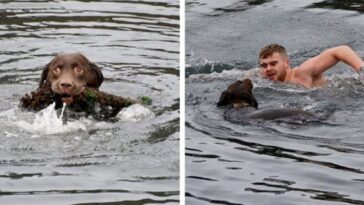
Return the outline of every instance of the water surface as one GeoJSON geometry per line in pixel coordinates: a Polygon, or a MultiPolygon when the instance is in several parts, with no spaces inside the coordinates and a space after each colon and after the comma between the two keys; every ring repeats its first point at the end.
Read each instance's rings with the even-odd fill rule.
{"type": "Polygon", "coordinates": [[[178,157],[179,137],[179,67],[179,1],[90,1],[27,1],[17,0],[15,1],[1,1],[0,6],[0,84],[1,88],[0,99],[0,204],[7,204],[109,204],[179,204],[179,161],[178,157]],[[58,129],[60,125],[53,127],[37,113],[23,111],[18,108],[19,98],[26,93],[36,89],[43,68],[58,52],[81,52],[102,69],[105,79],[100,89],[113,94],[133,98],[145,95],[149,96],[153,101],[152,105],[144,107],[154,114],[133,119],[122,117],[112,121],[97,121],[91,118],[72,119],[65,127],[58,129]]]}
{"type": "Polygon", "coordinates": [[[299,86],[276,83],[263,79],[256,68],[258,63],[257,57],[261,47],[270,43],[279,43],[286,47],[291,57],[291,66],[296,66],[327,48],[343,44],[351,46],[364,59],[364,18],[361,11],[346,8],[357,8],[360,1],[347,1],[347,7],[336,5],[337,1],[322,1],[317,0],[295,1],[276,0],[270,1],[232,1],[187,1],[186,46],[187,60],[186,77],[186,204],[260,204],[316,204],[364,204],[363,190],[364,172],[363,154],[364,150],[364,137],[363,120],[364,108],[363,97],[364,85],[352,69],[341,63],[325,74],[330,82],[326,88],[306,89],[299,86]],[[294,121],[288,120],[264,121],[255,121],[244,125],[232,123],[224,119],[224,110],[216,107],[220,94],[230,83],[245,77],[252,78],[255,87],[253,91],[261,109],[280,108],[298,108],[312,112],[323,117],[318,121],[294,121]],[[334,6],[319,6],[323,2],[334,6]]]}

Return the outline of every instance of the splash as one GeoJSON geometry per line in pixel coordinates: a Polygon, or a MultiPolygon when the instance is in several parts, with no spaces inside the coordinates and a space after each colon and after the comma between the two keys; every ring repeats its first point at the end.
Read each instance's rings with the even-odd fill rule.
{"type": "MultiPolygon", "coordinates": [[[[56,135],[54,134],[64,135],[68,133],[74,133],[79,134],[82,132],[86,132],[96,128],[104,129],[113,125],[105,122],[96,122],[87,118],[82,118],[64,123],[64,114],[67,109],[65,105],[64,105],[60,114],[58,116],[55,108],[55,104],[51,104],[51,105],[37,113],[31,112],[27,112],[17,109],[13,109],[0,112],[0,128],[9,131],[3,134],[7,137],[20,137],[19,132],[28,135],[30,132],[32,139],[46,135],[56,135]]],[[[151,110],[141,105],[137,104],[124,109],[119,112],[118,117],[120,121],[129,122],[135,122],[154,117],[155,115],[151,110]]]]}
{"type": "Polygon", "coordinates": [[[118,113],[118,118],[123,121],[129,121],[134,122],[139,121],[145,119],[154,117],[154,113],[152,111],[145,107],[139,104],[136,104],[125,108],[118,113]]]}
{"type": "Polygon", "coordinates": [[[60,116],[60,117],[58,118],[63,119],[63,115],[65,110],[66,104],[67,103],[63,103],[63,105],[60,116]]]}
{"type": "MultiPolygon", "coordinates": [[[[37,113],[35,117],[33,122],[21,121],[15,122],[17,126],[18,126],[25,130],[35,134],[44,134],[48,135],[62,133],[74,132],[82,130],[83,131],[87,131],[86,126],[79,121],[63,123],[63,114],[66,106],[64,103],[61,114],[58,118],[55,108],[55,103],[51,104],[51,105],[37,113]]],[[[35,137],[40,135],[34,135],[35,137]]]]}

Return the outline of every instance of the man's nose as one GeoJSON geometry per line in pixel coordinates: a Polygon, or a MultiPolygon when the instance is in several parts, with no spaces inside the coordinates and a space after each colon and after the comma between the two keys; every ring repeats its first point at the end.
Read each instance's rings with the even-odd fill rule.
{"type": "Polygon", "coordinates": [[[272,68],[272,67],[269,63],[266,68],[266,70],[271,70],[272,68]]]}

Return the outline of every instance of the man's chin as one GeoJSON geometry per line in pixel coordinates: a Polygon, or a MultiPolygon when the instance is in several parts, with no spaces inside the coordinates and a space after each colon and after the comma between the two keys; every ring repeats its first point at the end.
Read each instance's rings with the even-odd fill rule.
{"type": "Polygon", "coordinates": [[[269,80],[276,81],[277,80],[275,76],[267,76],[267,77],[269,80]]]}

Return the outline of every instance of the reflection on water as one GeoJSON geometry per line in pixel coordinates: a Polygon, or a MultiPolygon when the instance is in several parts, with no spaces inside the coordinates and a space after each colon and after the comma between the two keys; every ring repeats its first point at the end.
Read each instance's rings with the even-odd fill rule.
{"type": "Polygon", "coordinates": [[[364,2],[361,0],[348,0],[344,1],[338,0],[326,0],[328,1],[323,1],[315,3],[314,3],[306,8],[316,8],[335,9],[340,9],[345,10],[356,11],[362,13],[364,13],[364,2]]]}
{"type": "Polygon", "coordinates": [[[57,1],[37,0],[33,0],[0,1],[0,84],[1,88],[0,99],[0,179],[1,186],[0,197],[1,204],[47,204],[179,204],[179,161],[178,157],[179,121],[179,2],[163,0],[158,1],[99,1],[93,0],[57,1]],[[102,69],[105,79],[99,90],[135,99],[141,96],[148,96],[153,100],[152,105],[145,107],[131,107],[121,112],[113,122],[96,121],[90,118],[71,119],[65,126],[60,119],[57,124],[51,125],[52,115],[46,123],[40,114],[18,109],[19,98],[24,94],[36,89],[43,68],[58,52],[81,52],[102,69]]]}

